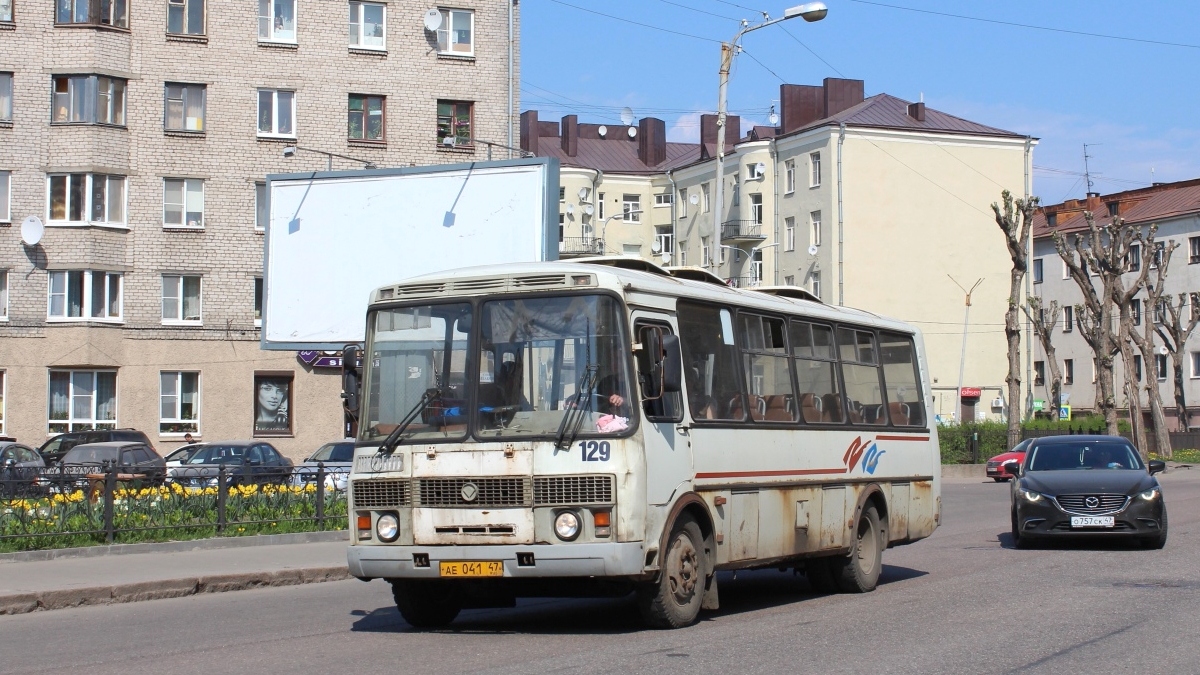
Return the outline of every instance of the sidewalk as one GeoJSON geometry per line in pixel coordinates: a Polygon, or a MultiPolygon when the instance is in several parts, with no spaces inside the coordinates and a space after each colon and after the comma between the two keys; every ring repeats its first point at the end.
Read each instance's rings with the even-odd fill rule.
{"type": "Polygon", "coordinates": [[[261,545],[262,541],[244,541],[245,545],[222,548],[196,548],[191,541],[157,546],[152,552],[127,553],[120,547],[107,547],[106,555],[94,555],[94,551],[78,550],[81,556],[36,560],[13,560],[14,556],[0,559],[0,615],[91,605],[131,602],[207,593],[340,580],[349,578],[346,562],[346,539],[300,543],[284,543],[261,545]]]}

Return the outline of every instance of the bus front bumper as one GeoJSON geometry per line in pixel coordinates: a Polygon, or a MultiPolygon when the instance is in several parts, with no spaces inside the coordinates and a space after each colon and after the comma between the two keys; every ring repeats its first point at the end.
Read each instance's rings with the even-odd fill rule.
{"type": "Polygon", "coordinates": [[[422,546],[352,545],[348,547],[347,557],[350,574],[361,579],[386,578],[440,578],[440,562],[465,561],[502,561],[504,577],[525,578],[550,577],[639,577],[648,571],[644,566],[645,553],[642,542],[623,543],[605,542],[553,545],[422,546]],[[419,559],[423,566],[417,567],[415,561],[419,559]]]}

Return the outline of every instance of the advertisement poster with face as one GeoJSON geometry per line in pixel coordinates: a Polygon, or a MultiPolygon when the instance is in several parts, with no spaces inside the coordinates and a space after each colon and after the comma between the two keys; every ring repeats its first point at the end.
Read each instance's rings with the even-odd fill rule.
{"type": "Polygon", "coordinates": [[[292,378],[279,376],[255,376],[255,406],[254,433],[265,435],[289,434],[291,430],[290,405],[292,378]]]}

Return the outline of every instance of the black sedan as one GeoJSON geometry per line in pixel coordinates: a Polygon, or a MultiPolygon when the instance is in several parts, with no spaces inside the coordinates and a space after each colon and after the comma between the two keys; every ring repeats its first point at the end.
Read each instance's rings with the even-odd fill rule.
{"type": "Polygon", "coordinates": [[[284,484],[290,481],[293,468],[293,462],[279,453],[273,446],[266,442],[237,440],[207,443],[179,466],[169,469],[168,480],[189,487],[214,487],[218,485],[220,473],[224,468],[227,485],[262,483],[284,484]]]}
{"type": "Polygon", "coordinates": [[[1074,537],[1117,537],[1133,539],[1150,548],[1163,548],[1167,538],[1167,512],[1161,487],[1154,474],[1165,470],[1165,463],[1158,461],[1143,463],[1131,443],[1117,436],[1059,436],[1038,439],[1031,443],[1022,462],[1011,466],[1009,471],[1017,473],[1012,488],[1011,528],[1014,544],[1021,549],[1034,541],[1074,537]]]}

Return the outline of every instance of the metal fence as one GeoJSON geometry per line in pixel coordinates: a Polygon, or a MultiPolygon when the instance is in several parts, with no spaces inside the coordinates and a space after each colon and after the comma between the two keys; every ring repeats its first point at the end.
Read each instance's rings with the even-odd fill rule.
{"type": "Polygon", "coordinates": [[[40,549],[105,543],[199,538],[209,536],[343,529],[347,527],[346,489],[348,469],[305,466],[268,471],[261,467],[203,467],[128,473],[110,464],[82,469],[76,467],[26,468],[15,466],[0,467],[0,550],[40,549]]]}

